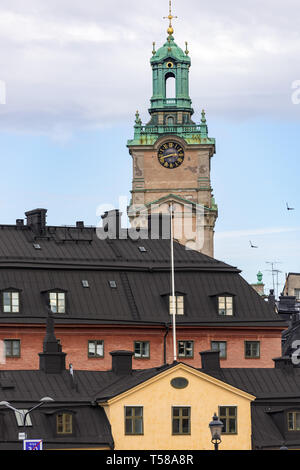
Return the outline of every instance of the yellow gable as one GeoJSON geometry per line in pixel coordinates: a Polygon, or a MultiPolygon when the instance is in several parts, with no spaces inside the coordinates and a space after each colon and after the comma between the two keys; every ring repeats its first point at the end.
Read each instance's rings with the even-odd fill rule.
{"type": "Polygon", "coordinates": [[[246,450],[251,449],[251,402],[255,397],[247,393],[184,364],[179,364],[160,373],[156,376],[133,388],[107,401],[104,406],[111,424],[116,450],[151,450],[155,449],[166,450],[213,450],[209,426],[215,411],[218,415],[222,410],[231,432],[227,434],[223,434],[220,449],[232,450],[237,449],[246,450]],[[140,428],[131,434],[125,428],[125,412],[130,415],[126,418],[130,426],[130,416],[131,410],[138,410],[139,415],[136,419],[140,428]],[[184,433],[178,433],[178,429],[174,432],[173,420],[178,425],[180,419],[188,419],[189,430],[185,426],[184,433]],[[181,416],[182,411],[189,416],[181,416]],[[235,412],[235,417],[229,416],[235,412]]]}

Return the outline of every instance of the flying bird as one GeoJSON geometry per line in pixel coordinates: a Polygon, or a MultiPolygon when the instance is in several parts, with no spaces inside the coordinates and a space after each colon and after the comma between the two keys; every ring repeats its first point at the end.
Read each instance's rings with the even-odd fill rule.
{"type": "Polygon", "coordinates": [[[258,246],[253,245],[251,241],[249,241],[251,248],[258,248],[258,246]]]}
{"type": "Polygon", "coordinates": [[[294,208],[290,207],[289,207],[288,203],[286,203],[287,209],[288,210],[294,210],[294,208]]]}

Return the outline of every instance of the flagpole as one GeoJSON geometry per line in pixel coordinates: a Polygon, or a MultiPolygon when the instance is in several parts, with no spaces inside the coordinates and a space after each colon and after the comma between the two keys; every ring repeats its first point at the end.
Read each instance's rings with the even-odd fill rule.
{"type": "Polygon", "coordinates": [[[172,203],[170,207],[171,217],[171,269],[171,273],[172,295],[172,300],[173,332],[173,349],[174,363],[177,359],[177,355],[176,334],[176,322],[175,295],[175,289],[174,268],[174,253],[173,232],[173,207],[172,203]]]}

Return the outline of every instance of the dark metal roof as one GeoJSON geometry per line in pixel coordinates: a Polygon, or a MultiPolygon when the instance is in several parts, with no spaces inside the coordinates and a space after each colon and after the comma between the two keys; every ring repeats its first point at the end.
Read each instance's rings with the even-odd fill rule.
{"type": "MultiPolygon", "coordinates": [[[[41,293],[54,289],[61,289],[67,291],[67,314],[58,314],[55,321],[64,323],[81,322],[85,323],[164,324],[170,322],[166,294],[170,293],[170,240],[133,239],[98,239],[96,228],[62,227],[46,227],[42,236],[38,237],[28,226],[6,226],[0,225],[0,290],[12,287],[21,290],[21,310],[19,314],[8,314],[0,313],[0,321],[4,323],[43,322],[46,316],[45,301],[41,293]],[[116,282],[117,288],[113,290],[108,283],[112,280],[116,282]],[[87,280],[90,287],[84,288],[81,280],[87,280]],[[40,249],[34,248],[33,243],[39,243],[40,249]],[[140,251],[139,246],[144,246],[147,251],[140,251]]],[[[175,243],[174,250],[176,275],[175,280],[175,289],[185,294],[185,314],[178,317],[178,324],[197,325],[208,325],[213,323],[217,326],[226,324],[271,326],[277,325],[285,327],[285,323],[242,277],[239,269],[195,251],[187,250],[180,243],[175,243]],[[230,292],[234,296],[235,310],[234,316],[218,316],[215,296],[230,292]]]]}
{"type": "MultiPolygon", "coordinates": [[[[166,239],[144,239],[132,240],[127,230],[122,232],[125,239],[100,239],[97,235],[97,229],[93,227],[80,228],[76,227],[47,227],[44,237],[36,237],[29,226],[8,226],[0,225],[0,266],[18,265],[31,266],[76,266],[81,267],[85,265],[90,266],[117,268],[122,267],[136,269],[143,266],[154,269],[169,269],[170,261],[170,241],[166,239]],[[139,246],[146,247],[146,252],[139,251],[139,246]],[[35,243],[40,244],[40,249],[33,248],[35,243]]],[[[211,268],[223,270],[238,271],[229,265],[192,250],[187,250],[180,243],[175,243],[175,255],[176,267],[181,269],[186,267],[206,270],[211,268]]]]}
{"type": "MultiPolygon", "coordinates": [[[[0,269],[0,291],[13,287],[21,290],[21,305],[19,313],[0,313],[1,323],[20,322],[44,322],[46,315],[44,292],[60,289],[66,292],[67,305],[65,314],[55,314],[55,322],[122,323],[164,324],[171,321],[168,306],[170,290],[170,272],[132,271],[119,271],[87,269],[78,270],[60,269],[48,269],[16,268],[0,269]],[[89,288],[82,287],[82,280],[88,280],[89,288]],[[116,288],[110,288],[110,280],[116,281],[116,288]]],[[[238,273],[230,272],[177,272],[176,277],[176,289],[185,295],[185,313],[177,318],[178,324],[207,324],[214,323],[216,327],[226,324],[275,324],[282,325],[283,321],[257,293],[246,282],[238,273]],[[222,295],[225,291],[234,294],[234,313],[233,317],[217,315],[216,294],[222,295]]]]}
{"type": "Polygon", "coordinates": [[[259,399],[282,399],[292,398],[299,399],[300,404],[300,368],[295,368],[221,368],[217,370],[205,370],[206,373],[233,386],[252,394],[259,399]]]}
{"type": "MultiPolygon", "coordinates": [[[[111,371],[74,371],[73,379],[68,370],[58,374],[46,374],[40,370],[28,371],[0,371],[0,394],[1,400],[7,400],[19,409],[27,409],[38,402],[42,396],[51,396],[55,401],[44,406],[31,414],[32,428],[27,427],[28,437],[35,437],[38,429],[39,437],[47,442],[47,448],[72,447],[81,446],[112,445],[112,437],[109,423],[102,408],[97,405],[128,390],[177,365],[176,361],[175,363],[157,368],[141,370],[133,370],[130,374],[120,376],[111,371]],[[63,409],[67,409],[75,413],[77,425],[75,435],[57,439],[50,424],[51,416],[63,409]]],[[[290,409],[300,409],[300,369],[227,369],[223,368],[212,371],[197,369],[203,372],[248,393],[253,394],[256,398],[251,406],[252,418],[252,430],[253,444],[255,448],[279,448],[287,437],[289,446],[299,446],[299,437],[288,436],[273,418],[276,413],[285,412],[290,409]]],[[[0,419],[4,419],[2,427],[6,432],[0,436],[0,448],[15,448],[21,445],[16,438],[18,430],[13,412],[1,406],[0,419]]]]}

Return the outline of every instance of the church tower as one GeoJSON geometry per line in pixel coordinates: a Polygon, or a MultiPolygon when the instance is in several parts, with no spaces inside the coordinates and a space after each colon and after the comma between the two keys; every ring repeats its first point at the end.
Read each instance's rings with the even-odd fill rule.
{"type": "Polygon", "coordinates": [[[154,42],[151,61],[153,90],[149,112],[150,119],[146,126],[142,124],[138,111],[136,113],[133,139],[128,141],[128,146],[133,162],[132,198],[128,213],[132,226],[143,226],[143,216],[158,212],[168,213],[172,204],[174,219],[174,237],[188,248],[195,249],[213,257],[214,253],[214,228],[217,215],[217,207],[213,197],[210,179],[211,159],[215,152],[215,139],[209,137],[205,113],[203,109],[200,125],[193,122],[192,117],[194,112],[189,94],[189,75],[191,64],[186,42],[185,52],[175,43],[174,36],[172,8],[170,0],[168,35],[165,44],[156,51],[154,42]]]}

